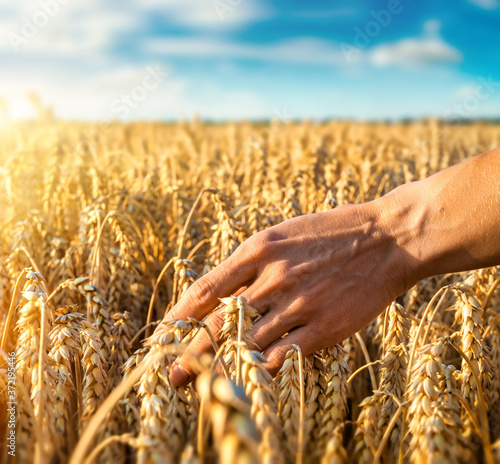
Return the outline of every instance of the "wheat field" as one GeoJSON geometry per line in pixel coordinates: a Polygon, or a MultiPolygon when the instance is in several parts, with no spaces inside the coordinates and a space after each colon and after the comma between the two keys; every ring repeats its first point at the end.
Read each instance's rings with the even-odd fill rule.
{"type": "Polygon", "coordinates": [[[378,198],[403,183],[421,179],[469,156],[500,146],[500,125],[485,123],[453,125],[430,119],[412,123],[294,122],[205,124],[196,119],[177,123],[82,123],[50,121],[23,122],[0,132],[0,337],[0,447],[2,463],[238,463],[500,463],[500,267],[427,278],[395,301],[372,323],[342,343],[307,357],[294,345],[275,380],[263,369],[265,359],[252,342],[251,327],[258,313],[241,297],[228,296],[220,301],[224,311],[223,343],[214,347],[218,355],[204,355],[193,362],[199,375],[194,385],[174,388],[169,379],[169,367],[197,331],[207,329],[202,320],[174,320],[153,330],[196,278],[221,263],[250,235],[293,217],[378,198]]]}

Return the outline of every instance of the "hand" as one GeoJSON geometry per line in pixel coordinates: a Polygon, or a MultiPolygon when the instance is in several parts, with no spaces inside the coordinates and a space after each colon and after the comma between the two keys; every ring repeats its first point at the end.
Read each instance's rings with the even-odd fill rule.
{"type": "MultiPolygon", "coordinates": [[[[340,342],[366,325],[381,312],[396,298],[416,282],[411,278],[410,261],[391,235],[386,231],[376,201],[367,204],[343,206],[331,211],[294,218],[254,235],[240,246],[231,257],[194,283],[168,315],[168,319],[193,317],[200,320],[220,304],[219,298],[240,294],[263,316],[255,325],[253,335],[257,344],[268,359],[267,369],[275,376],[292,344],[298,344],[306,355],[340,342]]],[[[211,346],[205,331],[200,331],[173,367],[171,375],[172,382],[177,385],[187,384],[194,376],[188,358],[211,350],[211,346]]],[[[224,322],[221,308],[208,317],[206,323],[216,338],[224,322]]]]}
{"type": "MultiPolygon", "coordinates": [[[[327,212],[294,218],[257,234],[242,244],[230,258],[193,284],[166,319],[193,317],[200,320],[219,306],[219,298],[240,294],[264,316],[254,326],[254,339],[268,359],[267,367],[272,375],[276,374],[292,344],[298,344],[306,355],[340,342],[366,325],[381,312],[397,297],[421,279],[435,275],[500,265],[500,190],[499,186],[500,148],[474,157],[421,181],[403,185],[381,198],[366,204],[343,206],[327,212]]],[[[210,350],[208,338],[203,330],[197,334],[172,370],[171,379],[177,385],[185,384],[195,377],[188,358],[210,350]]],[[[222,310],[217,310],[207,318],[207,325],[216,337],[223,324],[222,310]]]]}

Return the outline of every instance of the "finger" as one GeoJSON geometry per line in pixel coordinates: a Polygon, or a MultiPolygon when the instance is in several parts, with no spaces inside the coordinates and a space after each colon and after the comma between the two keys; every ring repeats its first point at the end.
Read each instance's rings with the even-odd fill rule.
{"type": "Polygon", "coordinates": [[[271,308],[271,300],[269,297],[270,290],[262,277],[258,277],[258,279],[254,281],[252,285],[248,286],[244,291],[235,296],[240,296],[245,298],[248,305],[255,309],[259,314],[263,314],[271,308]]]}
{"type": "MultiPolygon", "coordinates": [[[[196,375],[192,368],[190,360],[194,358],[198,358],[205,353],[213,352],[212,344],[205,329],[200,329],[186,348],[183,354],[177,358],[171,370],[170,378],[173,384],[177,386],[181,386],[186,385],[194,379],[196,375]]],[[[219,333],[224,323],[224,316],[223,309],[219,309],[209,316],[204,323],[218,342],[220,338],[219,333]]]]}
{"type": "Polygon", "coordinates": [[[267,359],[266,368],[273,377],[274,378],[279,371],[285,359],[287,353],[291,348],[293,344],[298,345],[302,350],[304,357],[309,355],[322,348],[322,343],[314,337],[314,335],[310,326],[302,326],[293,330],[285,337],[269,347],[264,353],[264,355],[267,359]]]}
{"type": "MultiPolygon", "coordinates": [[[[205,329],[201,329],[191,341],[183,354],[175,362],[171,370],[171,380],[174,385],[185,385],[191,382],[195,376],[190,361],[194,357],[198,357],[204,353],[213,352],[213,348],[211,342],[205,329]]],[[[219,334],[224,324],[224,313],[222,307],[208,317],[205,324],[212,334],[218,344],[221,342],[219,334]]],[[[249,288],[250,283],[245,281],[243,289],[234,293],[238,295],[243,295],[249,288]]],[[[250,292],[253,294],[260,294],[259,290],[250,292]]]]}
{"type": "Polygon", "coordinates": [[[286,333],[290,331],[298,325],[297,319],[293,316],[293,312],[279,311],[275,309],[269,312],[256,322],[251,333],[260,351],[264,350],[286,333]]]}
{"type": "MultiPolygon", "coordinates": [[[[171,380],[176,386],[185,385],[193,380],[195,376],[190,364],[191,357],[198,357],[207,352],[213,352],[213,347],[205,330],[198,333],[193,339],[183,354],[176,361],[171,372],[171,380]]],[[[219,345],[221,341],[220,332],[224,324],[225,317],[223,308],[217,310],[206,319],[205,324],[219,345]]],[[[252,302],[258,301],[260,295],[264,294],[261,287],[257,288],[255,287],[249,292],[253,297],[252,302]]],[[[247,286],[241,291],[237,292],[236,295],[244,296],[247,292],[247,286]]],[[[222,369],[219,363],[216,368],[221,375],[222,369]]],[[[273,341],[286,332],[283,331],[273,339],[273,341]]],[[[290,330],[295,325],[288,325],[290,330]]]]}
{"type": "Polygon", "coordinates": [[[225,261],[208,273],[194,282],[189,288],[178,303],[172,309],[167,315],[168,319],[176,318],[185,320],[190,317],[200,320],[212,311],[219,303],[219,298],[226,297],[237,291],[251,280],[255,278],[257,268],[256,263],[252,258],[252,254],[245,248],[246,251],[234,254],[225,261]]]}
{"type": "Polygon", "coordinates": [[[247,290],[251,284],[251,282],[247,282],[247,283],[242,286],[242,287],[235,291],[230,294],[233,296],[239,296],[247,290]]]}
{"type": "Polygon", "coordinates": [[[240,294],[245,297],[248,304],[257,310],[261,314],[274,307],[282,306],[284,302],[290,300],[289,296],[290,284],[286,271],[286,266],[274,263],[263,268],[256,278],[247,289],[240,294]]]}

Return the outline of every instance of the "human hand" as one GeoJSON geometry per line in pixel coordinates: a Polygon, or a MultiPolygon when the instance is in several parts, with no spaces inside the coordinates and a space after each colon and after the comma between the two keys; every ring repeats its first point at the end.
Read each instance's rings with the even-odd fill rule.
{"type": "MultiPolygon", "coordinates": [[[[166,317],[184,319],[191,317],[200,320],[209,314],[206,323],[216,338],[223,324],[222,309],[213,310],[218,306],[220,298],[241,294],[263,316],[254,326],[253,337],[268,359],[267,367],[272,375],[276,374],[292,344],[298,344],[306,355],[340,342],[366,325],[381,312],[397,297],[421,279],[435,275],[500,265],[500,192],[498,180],[500,169],[500,148],[474,157],[423,180],[401,186],[383,197],[365,204],[342,206],[327,212],[297,217],[258,233],[242,244],[231,257],[194,283],[166,317]]],[[[186,384],[194,377],[189,358],[210,350],[211,345],[205,332],[199,331],[172,369],[171,380],[176,385],[186,384]]]]}
{"type": "MultiPolygon", "coordinates": [[[[240,294],[263,316],[254,326],[253,337],[268,360],[266,367],[275,376],[292,344],[299,345],[306,355],[340,342],[366,325],[381,312],[398,296],[413,284],[408,258],[384,226],[376,202],[366,204],[343,206],[327,212],[302,216],[287,221],[256,234],[241,245],[231,257],[195,282],[165,319],[194,317],[199,320],[210,314],[205,322],[216,339],[225,319],[221,308],[211,313],[220,303],[219,298],[240,294]]],[[[177,385],[186,384],[194,378],[189,358],[211,350],[211,344],[205,332],[201,330],[190,343],[185,352],[176,362],[171,373],[171,381],[177,385]]]]}

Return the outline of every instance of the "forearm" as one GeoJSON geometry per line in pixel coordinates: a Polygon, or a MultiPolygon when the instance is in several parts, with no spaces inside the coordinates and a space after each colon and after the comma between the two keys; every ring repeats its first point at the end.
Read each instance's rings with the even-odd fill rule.
{"type": "Polygon", "coordinates": [[[380,214],[382,225],[399,246],[410,270],[407,278],[409,286],[421,279],[434,275],[487,267],[500,264],[500,148],[472,158],[421,181],[402,186],[380,199],[373,202],[380,214]]]}

